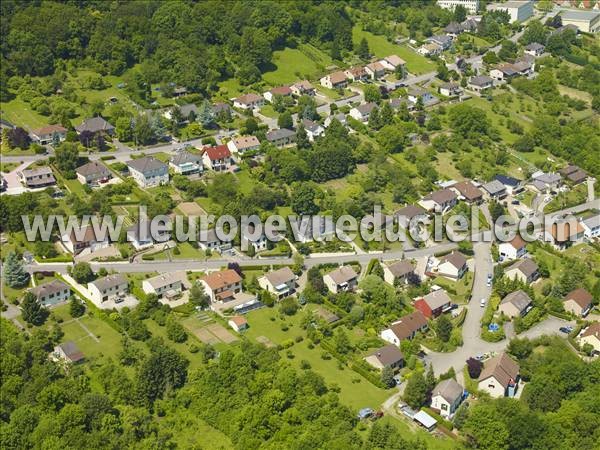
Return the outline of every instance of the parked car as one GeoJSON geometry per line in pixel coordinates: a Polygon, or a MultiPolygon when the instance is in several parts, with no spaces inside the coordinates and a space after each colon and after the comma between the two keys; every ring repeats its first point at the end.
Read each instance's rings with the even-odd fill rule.
{"type": "Polygon", "coordinates": [[[562,326],[564,327],[560,327],[559,329],[562,333],[569,334],[573,331],[573,327],[569,326],[562,326]]]}
{"type": "Polygon", "coordinates": [[[493,276],[490,274],[488,274],[487,279],[487,285],[489,288],[492,284],[493,276]]]}
{"type": "Polygon", "coordinates": [[[486,299],[484,298],[483,297],[480,301],[480,305],[481,307],[485,307],[486,305],[486,299]]]}
{"type": "Polygon", "coordinates": [[[520,201],[518,200],[515,200],[511,201],[511,204],[514,205],[519,205],[520,203],[520,201]]]}

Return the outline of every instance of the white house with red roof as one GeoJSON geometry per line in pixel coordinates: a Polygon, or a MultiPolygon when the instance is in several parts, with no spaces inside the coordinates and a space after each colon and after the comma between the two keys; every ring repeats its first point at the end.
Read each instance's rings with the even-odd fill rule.
{"type": "Polygon", "coordinates": [[[218,146],[205,147],[202,157],[204,165],[211,170],[219,172],[226,171],[231,167],[231,153],[227,145],[216,145],[218,146]]]}
{"type": "Polygon", "coordinates": [[[504,242],[499,245],[499,254],[502,260],[512,260],[520,258],[524,256],[527,252],[526,245],[528,244],[521,237],[517,235],[512,240],[508,242],[504,242]]]}

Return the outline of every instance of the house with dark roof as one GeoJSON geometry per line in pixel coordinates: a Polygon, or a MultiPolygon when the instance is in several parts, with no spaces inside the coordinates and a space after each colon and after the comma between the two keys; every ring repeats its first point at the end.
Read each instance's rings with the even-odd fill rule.
{"type": "Polygon", "coordinates": [[[311,120],[307,119],[302,119],[302,124],[304,127],[308,138],[310,142],[314,142],[315,139],[323,135],[325,131],[324,127],[320,124],[311,120]]]}
{"type": "Polygon", "coordinates": [[[437,265],[436,272],[437,275],[456,280],[461,279],[468,270],[467,260],[463,254],[458,251],[452,251],[451,253],[441,257],[437,265]]]}
{"type": "Polygon", "coordinates": [[[184,104],[185,105],[176,106],[167,110],[163,115],[167,120],[173,120],[174,112],[178,107],[181,118],[180,123],[184,123],[189,122],[193,117],[194,121],[198,117],[200,112],[197,106],[194,103],[184,104]]]}
{"type": "Polygon", "coordinates": [[[589,313],[593,306],[593,298],[592,294],[583,288],[577,288],[566,295],[563,301],[563,306],[565,310],[572,313],[577,316],[581,317],[585,317],[589,313]]]}
{"type": "Polygon", "coordinates": [[[576,185],[583,182],[588,178],[588,174],[582,169],[578,166],[571,164],[563,168],[558,171],[559,174],[567,179],[571,184],[576,185]]]}
{"type": "Polygon", "coordinates": [[[464,397],[464,388],[452,378],[449,378],[441,381],[436,385],[431,394],[431,408],[443,417],[448,418],[452,417],[460,405],[464,397]]]}
{"type": "Polygon", "coordinates": [[[422,312],[418,310],[403,317],[397,321],[392,323],[389,328],[384,330],[380,333],[380,337],[385,341],[397,346],[399,346],[401,341],[405,339],[413,339],[418,332],[424,332],[428,327],[427,318],[422,313],[422,312]]]}
{"type": "Polygon", "coordinates": [[[422,297],[417,299],[414,304],[415,308],[423,313],[423,315],[429,319],[436,318],[444,312],[449,311],[452,303],[452,300],[444,289],[439,289],[433,291],[422,297]]]}
{"type": "Polygon", "coordinates": [[[278,147],[282,147],[293,144],[296,140],[296,135],[295,131],[284,128],[269,131],[266,135],[267,141],[273,145],[278,147]]]}
{"type": "Polygon", "coordinates": [[[452,45],[453,40],[452,36],[441,34],[437,35],[434,35],[428,38],[427,37],[427,41],[437,45],[443,50],[445,50],[449,49],[452,45]]]}
{"type": "Polygon", "coordinates": [[[520,192],[524,189],[522,180],[517,179],[509,176],[498,174],[493,178],[503,184],[508,194],[512,195],[516,194],[520,192]]]}
{"type": "Polygon", "coordinates": [[[478,389],[487,393],[491,396],[495,398],[507,396],[512,397],[515,395],[518,389],[520,367],[517,363],[505,353],[502,353],[484,362],[484,366],[478,380],[478,389]]]}
{"type": "Polygon", "coordinates": [[[108,231],[103,238],[96,234],[93,225],[87,225],[89,226],[72,229],[70,234],[66,234],[61,237],[61,241],[67,250],[76,255],[87,249],[91,252],[93,252],[106,247],[110,244],[108,231]]]}
{"type": "Polygon", "coordinates": [[[68,300],[71,294],[70,287],[61,281],[55,279],[49,282],[41,284],[33,288],[29,289],[29,292],[34,295],[37,301],[44,306],[51,306],[68,300]]]}
{"type": "Polygon", "coordinates": [[[456,37],[464,31],[460,23],[456,22],[451,22],[444,28],[444,32],[449,35],[455,37],[456,37]]]}
{"type": "Polygon", "coordinates": [[[404,358],[402,353],[396,345],[389,344],[373,351],[363,358],[371,366],[378,370],[382,370],[386,368],[390,368],[395,371],[403,367],[404,363],[404,358]]]}
{"type": "Polygon", "coordinates": [[[532,307],[532,300],[527,293],[522,290],[518,290],[508,294],[501,301],[498,310],[506,316],[512,318],[526,315],[532,307]]]}
{"type": "Polygon", "coordinates": [[[533,259],[529,258],[523,258],[510,266],[505,270],[504,274],[507,278],[512,279],[517,279],[525,283],[529,284],[539,278],[539,267],[533,259]]]}
{"type": "Polygon", "coordinates": [[[131,160],[126,162],[130,173],[139,186],[144,187],[153,187],[168,184],[169,178],[168,165],[157,159],[151,156],[147,156],[140,158],[131,160]]]}
{"type": "Polygon", "coordinates": [[[81,125],[75,126],[75,129],[79,135],[83,132],[98,133],[103,133],[112,136],[115,131],[115,127],[103,118],[99,116],[85,120],[81,125]]]}
{"type": "Polygon", "coordinates": [[[48,167],[38,167],[40,168],[29,169],[25,169],[17,173],[20,182],[28,188],[33,189],[48,187],[56,184],[56,180],[51,169],[48,167]]]}
{"type": "Polygon", "coordinates": [[[85,359],[84,355],[75,343],[71,341],[69,341],[60,344],[54,347],[53,353],[51,354],[51,358],[55,361],[60,362],[58,361],[64,362],[70,364],[76,364],[81,362],[85,359]]]}
{"type": "Polygon", "coordinates": [[[457,97],[461,95],[462,89],[458,83],[448,82],[449,83],[444,83],[439,86],[438,91],[440,94],[446,97],[457,97]]]}
{"type": "Polygon", "coordinates": [[[356,287],[358,283],[358,275],[351,266],[341,266],[323,276],[323,280],[325,284],[331,292],[335,293],[349,291],[353,291],[356,287]]]}
{"type": "Polygon", "coordinates": [[[186,150],[179,150],[169,159],[169,165],[176,173],[184,175],[192,175],[200,173],[203,171],[203,164],[201,156],[186,150]]]}
{"type": "Polygon", "coordinates": [[[418,204],[426,210],[441,213],[446,212],[457,204],[458,200],[457,194],[450,188],[435,191],[421,199],[418,204]]]}
{"type": "Polygon", "coordinates": [[[400,284],[407,284],[410,277],[415,275],[415,268],[413,264],[410,260],[402,260],[388,265],[384,265],[383,269],[384,273],[384,280],[388,283],[393,286],[400,284]]]}
{"type": "Polygon", "coordinates": [[[219,238],[215,228],[210,229],[201,231],[198,241],[200,248],[204,250],[215,251],[220,254],[227,252],[232,249],[232,241],[224,241],[219,238]]]}
{"type": "Polygon", "coordinates": [[[539,43],[535,42],[534,42],[527,45],[524,50],[525,53],[535,57],[541,56],[544,52],[545,50],[545,46],[539,43]]]}
{"type": "Polygon", "coordinates": [[[551,173],[547,172],[537,171],[531,175],[532,180],[531,184],[534,188],[540,192],[547,192],[557,188],[560,186],[562,178],[559,173],[551,173]]]}
{"type": "Polygon", "coordinates": [[[205,166],[210,170],[221,172],[229,170],[232,164],[231,153],[227,145],[222,144],[205,148],[203,150],[202,159],[205,166]]]}
{"type": "Polygon", "coordinates": [[[111,171],[103,164],[98,161],[91,161],[75,169],[80,184],[93,186],[108,182],[113,177],[111,171]]]}
{"type": "Polygon", "coordinates": [[[450,188],[453,190],[467,203],[472,204],[480,204],[483,200],[483,194],[481,190],[477,187],[469,180],[466,180],[455,184],[450,188]]]}
{"type": "Polygon", "coordinates": [[[479,76],[474,76],[470,78],[467,85],[468,89],[469,89],[480,95],[484,93],[489,89],[493,88],[493,80],[491,77],[484,75],[477,75],[479,76]]]}
{"type": "Polygon", "coordinates": [[[507,190],[505,186],[501,182],[496,179],[486,183],[482,186],[485,192],[488,199],[495,200],[502,199],[507,196],[507,190]]]}
{"type": "Polygon", "coordinates": [[[98,305],[104,302],[126,294],[129,289],[129,283],[124,274],[119,273],[110,275],[97,279],[92,282],[88,283],[88,290],[92,296],[92,300],[98,305]]]}
{"type": "Polygon", "coordinates": [[[405,228],[407,228],[410,222],[414,219],[414,221],[423,220],[427,219],[428,215],[427,211],[418,205],[408,205],[402,208],[401,208],[394,213],[394,216],[398,218],[399,223],[405,228]]]}

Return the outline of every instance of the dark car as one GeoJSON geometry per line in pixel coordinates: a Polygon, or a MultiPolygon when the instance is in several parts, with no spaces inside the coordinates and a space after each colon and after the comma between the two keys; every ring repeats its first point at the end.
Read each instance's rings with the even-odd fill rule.
{"type": "Polygon", "coordinates": [[[514,205],[519,205],[520,203],[520,201],[518,200],[515,200],[511,201],[511,204],[514,205]]]}
{"type": "Polygon", "coordinates": [[[562,333],[569,334],[573,331],[573,328],[569,326],[562,326],[564,327],[560,327],[559,329],[562,333]]]}

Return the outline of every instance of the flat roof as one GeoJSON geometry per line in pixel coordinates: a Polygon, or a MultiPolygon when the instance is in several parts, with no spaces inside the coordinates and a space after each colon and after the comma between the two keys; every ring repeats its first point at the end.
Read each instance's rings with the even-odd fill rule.
{"type": "Polygon", "coordinates": [[[600,11],[593,11],[571,10],[564,10],[560,12],[560,16],[564,19],[576,21],[592,21],[600,15],[600,11]]]}

